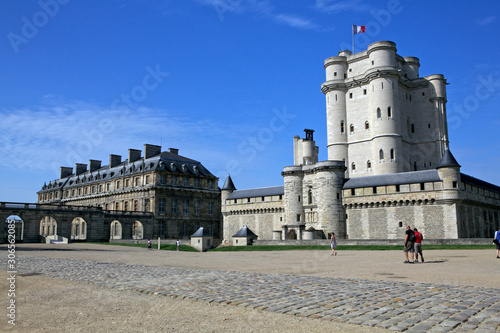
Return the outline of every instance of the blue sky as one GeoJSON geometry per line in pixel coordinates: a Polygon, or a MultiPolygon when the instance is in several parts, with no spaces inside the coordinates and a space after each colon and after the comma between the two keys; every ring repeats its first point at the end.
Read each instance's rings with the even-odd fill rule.
{"type": "Polygon", "coordinates": [[[72,166],[95,158],[108,165],[109,154],[127,155],[127,148],[142,149],[144,143],[180,148],[180,154],[200,161],[223,182],[229,172],[238,189],[279,185],[283,183],[280,173],[283,167],[293,164],[292,139],[295,134],[303,137],[303,128],[314,128],[321,161],[327,159],[325,99],[319,88],[325,79],[323,64],[325,59],[351,47],[351,24],[366,25],[366,33],[355,36],[356,50],[361,51],[374,41],[391,40],[397,44],[398,54],[420,58],[420,75],[444,74],[448,81],[448,112],[450,147],[465,173],[498,185],[500,105],[500,39],[497,32],[500,10],[499,1],[411,1],[313,0],[300,2],[256,0],[192,0],[174,1],[118,0],[96,1],[59,0],[19,1],[3,1],[0,16],[0,148],[0,201],[35,202],[37,192],[45,182],[58,178],[60,166],[72,166]]]}

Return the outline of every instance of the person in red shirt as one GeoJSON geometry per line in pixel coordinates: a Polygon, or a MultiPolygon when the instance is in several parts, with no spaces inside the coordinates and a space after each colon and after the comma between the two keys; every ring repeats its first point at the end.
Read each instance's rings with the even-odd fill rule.
{"type": "Polygon", "coordinates": [[[417,228],[414,228],[414,232],[416,239],[415,244],[414,242],[415,261],[416,262],[418,262],[418,256],[420,253],[421,259],[421,261],[424,262],[424,258],[422,252],[422,247],[421,242],[423,238],[423,235],[419,232],[418,232],[417,228]]]}

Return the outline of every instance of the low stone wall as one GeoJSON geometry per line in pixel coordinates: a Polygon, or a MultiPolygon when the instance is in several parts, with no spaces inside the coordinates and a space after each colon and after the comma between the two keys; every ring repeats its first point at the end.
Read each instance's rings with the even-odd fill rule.
{"type": "MultiPolygon", "coordinates": [[[[491,238],[465,238],[461,239],[424,239],[422,243],[423,246],[428,245],[490,245],[494,246],[491,238]]],[[[330,241],[325,239],[321,239],[319,240],[256,240],[253,245],[325,245],[329,246],[330,241]]],[[[389,239],[355,240],[357,239],[337,239],[337,245],[403,245],[403,240],[389,239]]]]}

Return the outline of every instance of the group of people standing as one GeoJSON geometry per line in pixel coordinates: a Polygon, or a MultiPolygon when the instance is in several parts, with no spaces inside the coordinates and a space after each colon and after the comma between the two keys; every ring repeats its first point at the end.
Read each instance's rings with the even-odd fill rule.
{"type": "Polygon", "coordinates": [[[412,229],[408,224],[406,228],[404,243],[404,254],[406,259],[404,263],[412,263],[418,262],[418,257],[420,253],[421,262],[425,261],[423,256],[422,249],[422,245],[421,243],[423,239],[423,235],[419,232],[417,228],[412,229]],[[410,258],[408,255],[409,252],[410,258]]]}

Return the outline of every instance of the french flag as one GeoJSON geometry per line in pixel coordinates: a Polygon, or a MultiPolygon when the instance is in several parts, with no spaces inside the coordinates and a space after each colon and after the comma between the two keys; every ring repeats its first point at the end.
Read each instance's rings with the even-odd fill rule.
{"type": "Polygon", "coordinates": [[[364,33],[366,29],[365,26],[360,26],[354,25],[352,26],[353,28],[353,35],[356,34],[360,33],[364,33]]]}

